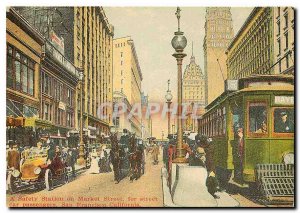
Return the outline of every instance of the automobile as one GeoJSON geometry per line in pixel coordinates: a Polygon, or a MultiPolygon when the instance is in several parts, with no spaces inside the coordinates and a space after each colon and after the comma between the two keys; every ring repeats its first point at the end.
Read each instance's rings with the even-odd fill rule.
{"type": "Polygon", "coordinates": [[[51,161],[49,158],[49,152],[47,148],[40,148],[34,147],[30,149],[28,156],[25,160],[21,160],[21,164],[19,170],[15,168],[9,170],[7,180],[7,187],[10,193],[13,193],[27,189],[32,188],[42,189],[45,188],[49,191],[53,189],[54,183],[60,182],[65,184],[69,181],[68,172],[69,174],[68,168],[66,164],[63,160],[61,156],[61,151],[55,150],[54,156],[51,161]]]}

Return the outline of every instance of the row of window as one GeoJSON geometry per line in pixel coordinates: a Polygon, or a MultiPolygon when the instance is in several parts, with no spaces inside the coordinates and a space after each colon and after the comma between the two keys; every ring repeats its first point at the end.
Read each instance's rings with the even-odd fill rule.
{"type": "MultiPolygon", "coordinates": [[[[247,111],[249,112],[248,117],[248,123],[247,130],[249,137],[253,136],[266,135],[268,134],[270,121],[268,121],[268,110],[266,102],[250,102],[247,111]]],[[[199,129],[200,133],[211,137],[216,136],[224,135],[226,131],[226,127],[225,108],[223,108],[223,112],[219,109],[215,111],[199,121],[199,129]]],[[[294,133],[294,129],[295,125],[294,120],[294,108],[280,107],[275,107],[273,113],[273,123],[272,129],[274,133],[294,133]]],[[[240,109],[237,110],[233,109],[232,112],[232,125],[234,133],[236,134],[238,129],[244,128],[244,121],[243,114],[244,112],[240,109]]]]}
{"type": "MultiPolygon", "coordinates": [[[[281,31],[281,22],[279,19],[277,22],[277,35],[280,35],[281,31]]],[[[288,14],[284,15],[284,22],[285,24],[284,29],[288,28],[288,22],[289,24],[288,19],[288,14]]]]}
{"type": "Polygon", "coordinates": [[[64,102],[68,104],[69,106],[73,106],[74,104],[74,90],[68,87],[57,79],[47,73],[43,71],[41,73],[41,77],[42,91],[43,93],[53,97],[55,100],[64,102]]]}
{"type": "Polygon", "coordinates": [[[269,60],[270,56],[270,49],[269,47],[270,43],[270,39],[268,34],[269,32],[269,23],[265,22],[261,23],[260,27],[255,30],[257,31],[252,31],[253,33],[251,36],[249,33],[254,26],[254,24],[250,29],[246,34],[246,35],[233,51],[228,59],[228,63],[229,73],[230,78],[234,78],[246,76],[255,72],[259,73],[263,73],[267,71],[270,66],[271,61],[269,60]],[[246,61],[248,63],[242,63],[246,61]]]}
{"type": "Polygon", "coordinates": [[[211,37],[213,39],[219,39],[217,38],[222,39],[231,39],[231,35],[230,34],[226,34],[222,33],[223,34],[212,34],[211,37]]]}
{"type": "Polygon", "coordinates": [[[214,47],[218,47],[225,48],[229,45],[229,42],[221,41],[223,42],[210,42],[209,41],[208,46],[214,47]]]}
{"type": "Polygon", "coordinates": [[[221,108],[220,108],[211,113],[204,118],[199,121],[199,129],[200,133],[206,135],[210,137],[217,136],[222,136],[226,134],[226,112],[225,107],[221,108]]]}
{"type": "MultiPolygon", "coordinates": [[[[261,38],[265,38],[269,36],[265,36],[269,33],[270,25],[271,27],[271,22],[267,21],[270,19],[270,11],[268,8],[264,8],[264,13],[258,17],[257,18],[254,23],[246,33],[245,36],[242,37],[240,41],[237,45],[232,52],[233,57],[240,54],[238,53],[244,50],[242,49],[246,49],[246,53],[252,50],[254,44],[254,46],[260,43],[261,38]]],[[[264,42],[266,43],[270,42],[268,40],[264,42]]]]}
{"type": "MultiPolygon", "coordinates": [[[[249,106],[249,124],[248,129],[250,134],[267,134],[268,132],[268,119],[267,113],[268,115],[267,105],[264,101],[260,103],[250,103],[249,106]]],[[[293,133],[294,131],[294,109],[292,108],[276,108],[274,109],[273,120],[274,120],[273,127],[273,131],[276,133],[293,133]]]]}
{"type": "Polygon", "coordinates": [[[210,10],[209,15],[213,17],[219,16],[217,17],[230,18],[231,18],[231,16],[229,12],[215,11],[211,11],[210,10]]]}
{"type": "MultiPolygon", "coordinates": [[[[287,50],[289,45],[289,39],[288,37],[289,35],[287,31],[284,35],[284,42],[285,46],[284,50],[287,50]]],[[[281,39],[279,38],[277,39],[278,51],[278,55],[280,55],[282,51],[281,46],[281,39]]]]}
{"type": "Polygon", "coordinates": [[[210,32],[231,32],[231,28],[230,27],[220,26],[211,26],[210,30],[212,31],[210,32]]]}
{"type": "MultiPolygon", "coordinates": [[[[122,43],[115,44],[115,48],[121,47],[125,47],[125,42],[120,42],[122,43]]],[[[122,52],[121,55],[122,57],[122,52]]]]}
{"type": "Polygon", "coordinates": [[[290,67],[290,65],[289,61],[292,60],[293,62],[293,58],[292,58],[293,56],[289,54],[285,55],[285,66],[286,67],[282,66],[284,67],[281,66],[284,65],[284,63],[282,63],[284,60],[282,60],[282,58],[277,59],[279,60],[278,63],[278,68],[280,73],[284,71],[288,68],[290,67]]]}
{"type": "Polygon", "coordinates": [[[49,103],[43,103],[42,114],[43,112],[43,119],[46,120],[53,122],[55,122],[58,125],[72,127],[74,127],[74,112],[70,111],[66,111],[58,107],[59,106],[53,107],[53,105],[49,103]],[[55,121],[54,120],[54,118],[56,118],[55,121]]]}
{"type": "Polygon", "coordinates": [[[31,96],[34,96],[34,91],[35,87],[34,82],[34,73],[35,62],[29,58],[19,50],[13,46],[9,45],[7,45],[7,58],[6,65],[7,87],[13,89],[31,96]]]}

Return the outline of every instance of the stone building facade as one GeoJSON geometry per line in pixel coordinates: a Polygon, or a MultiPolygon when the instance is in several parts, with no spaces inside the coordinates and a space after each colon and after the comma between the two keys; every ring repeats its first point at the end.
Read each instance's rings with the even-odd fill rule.
{"type": "Polygon", "coordinates": [[[223,93],[224,89],[224,82],[227,77],[226,55],[225,52],[231,40],[234,36],[233,28],[232,23],[232,17],[231,12],[229,7],[208,7],[206,11],[205,34],[203,47],[204,51],[204,68],[206,87],[205,94],[206,101],[206,105],[210,103],[221,94],[223,93]]]}
{"type": "MultiPolygon", "coordinates": [[[[134,43],[130,36],[126,37],[114,39],[113,44],[114,71],[113,73],[114,79],[113,83],[114,97],[123,96],[123,99],[128,107],[128,111],[131,111],[132,107],[138,107],[138,105],[140,110],[141,108],[142,99],[141,94],[142,94],[141,85],[143,78],[136,51],[134,43]]],[[[125,125],[120,127],[120,129],[127,129],[131,132],[135,132],[138,137],[142,137],[142,117],[134,115],[128,121],[120,122],[125,125]]]]}
{"type": "Polygon", "coordinates": [[[275,7],[273,12],[274,16],[274,54],[276,66],[275,64],[274,69],[274,73],[279,74],[281,73],[286,74],[294,74],[295,45],[294,41],[295,31],[295,9],[291,7],[275,7]]]}
{"type": "Polygon", "coordinates": [[[40,116],[41,110],[40,102],[41,98],[40,81],[40,68],[43,57],[43,46],[45,41],[42,35],[23,17],[12,7],[8,7],[6,13],[6,117],[6,144],[11,146],[15,144],[19,146],[32,146],[36,145],[37,133],[38,128],[45,128],[44,124],[41,120],[40,116]]]}
{"type": "Polygon", "coordinates": [[[227,53],[228,79],[237,79],[249,76],[253,74],[274,74],[274,63],[273,20],[273,12],[272,8],[268,7],[255,7],[239,31],[230,44],[228,48],[227,53]]]}
{"type": "Polygon", "coordinates": [[[184,130],[191,131],[196,131],[197,129],[197,120],[192,118],[192,114],[195,106],[197,105],[197,110],[194,111],[196,111],[198,116],[199,116],[204,113],[205,109],[205,77],[199,65],[196,64],[194,55],[192,55],[190,60],[190,64],[186,66],[183,77],[183,103],[187,105],[187,114],[188,118],[185,120],[184,125],[184,130]]]}
{"type": "MultiPolygon", "coordinates": [[[[114,31],[113,27],[109,22],[102,7],[19,7],[18,9],[26,18],[30,22],[50,41],[53,36],[53,31],[63,41],[60,46],[56,46],[57,50],[73,63],[77,68],[81,68],[84,74],[83,85],[83,124],[85,129],[89,129],[98,135],[102,134],[107,134],[112,123],[112,107],[100,107],[105,103],[113,103],[113,97],[112,84],[113,80],[112,73],[113,69],[112,64],[112,47],[114,31]]],[[[80,119],[79,115],[80,109],[80,91],[78,86],[75,93],[76,100],[75,103],[78,111],[75,115],[75,126],[78,130],[80,119]]]]}

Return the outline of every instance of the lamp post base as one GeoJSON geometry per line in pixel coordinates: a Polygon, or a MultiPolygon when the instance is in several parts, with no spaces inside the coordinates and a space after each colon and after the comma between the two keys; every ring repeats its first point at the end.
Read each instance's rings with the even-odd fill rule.
{"type": "Polygon", "coordinates": [[[86,161],[85,161],[84,157],[79,157],[77,160],[77,164],[81,166],[85,164],[86,161]]]}

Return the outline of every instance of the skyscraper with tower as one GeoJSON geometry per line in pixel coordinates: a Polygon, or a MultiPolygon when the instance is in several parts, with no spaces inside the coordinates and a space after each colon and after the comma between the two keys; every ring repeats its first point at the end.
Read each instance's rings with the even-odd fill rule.
{"type": "Polygon", "coordinates": [[[224,89],[224,82],[227,78],[226,56],[225,52],[228,46],[234,35],[232,23],[232,17],[230,7],[208,7],[206,11],[205,34],[203,47],[204,49],[204,61],[205,83],[206,86],[205,95],[206,100],[205,101],[206,105],[210,103],[221,94],[223,93],[224,89]]]}
{"type": "Polygon", "coordinates": [[[192,116],[193,111],[198,116],[204,113],[205,103],[205,79],[204,74],[201,69],[199,65],[197,65],[195,61],[195,57],[193,53],[193,44],[192,46],[192,56],[191,56],[189,65],[186,66],[183,77],[183,103],[187,104],[188,105],[187,110],[187,118],[184,123],[184,130],[197,131],[197,124],[196,120],[192,116]],[[196,108],[193,107],[197,107],[196,111],[196,108]]]}

